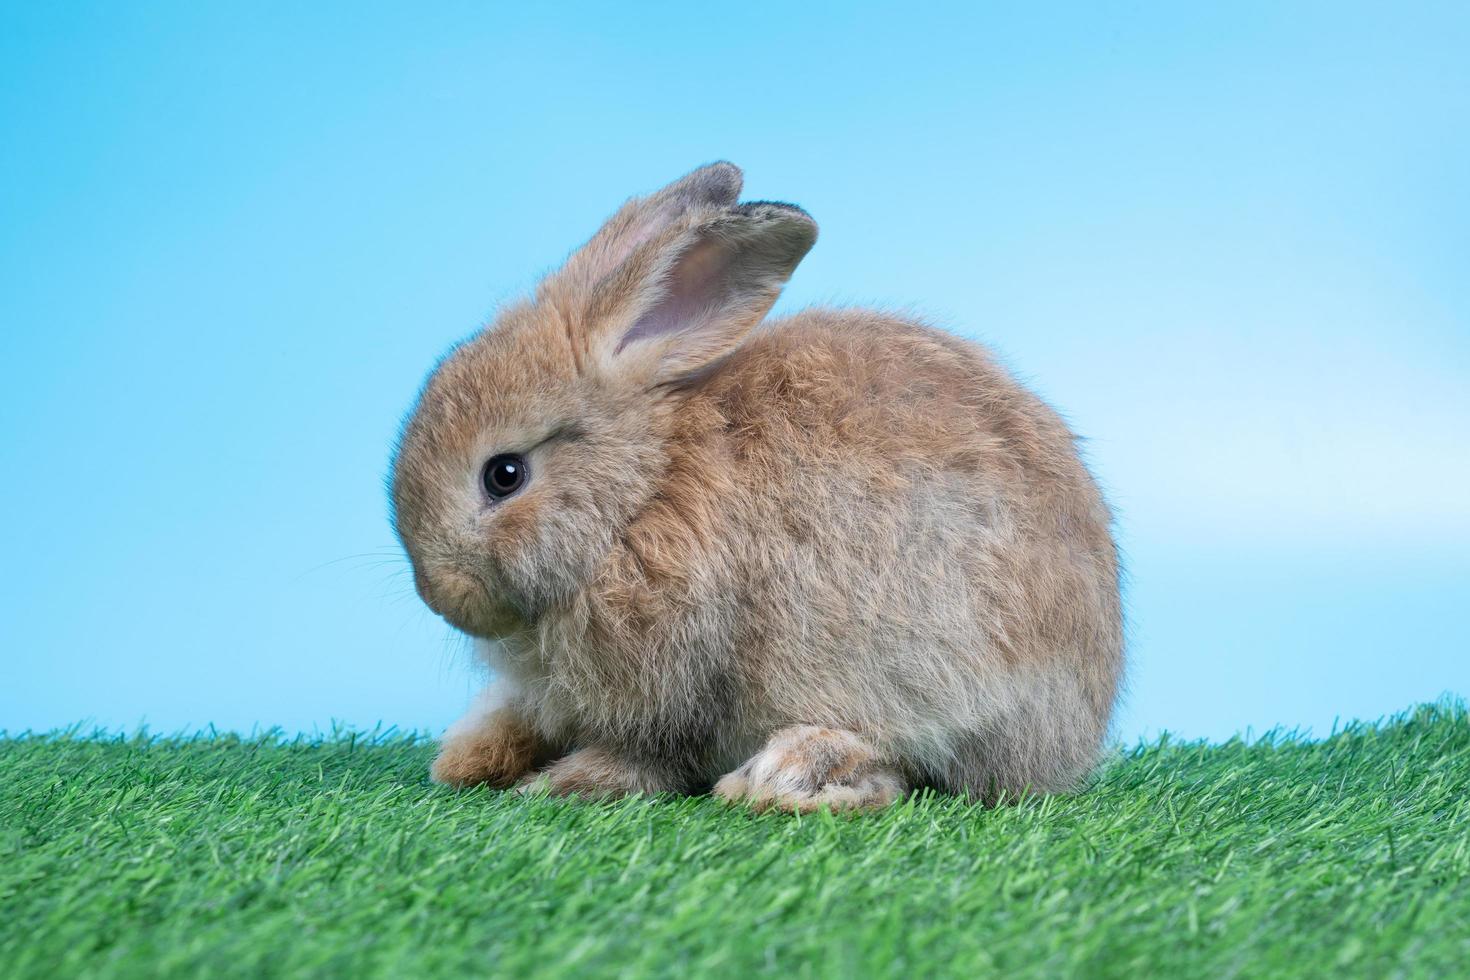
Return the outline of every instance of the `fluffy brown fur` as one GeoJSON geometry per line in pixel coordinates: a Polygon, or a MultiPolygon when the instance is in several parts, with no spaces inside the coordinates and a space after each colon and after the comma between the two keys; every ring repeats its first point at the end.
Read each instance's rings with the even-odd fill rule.
{"type": "Polygon", "coordinates": [[[472,637],[499,678],[487,701],[447,734],[433,777],[454,784],[481,782],[587,796],[715,790],[723,799],[792,810],[882,806],[920,785],[986,800],[1073,788],[1096,760],[1124,664],[1117,566],[1107,509],[1062,420],[975,345],[909,320],[871,311],[814,310],[760,323],[817,233],[809,215],[787,204],[737,204],[739,170],[716,163],[622,209],[535,294],[450,354],[430,378],[404,432],[392,475],[395,521],[426,603],[472,637]],[[503,451],[523,454],[531,477],[515,496],[491,502],[479,479],[486,459],[503,451]]]}

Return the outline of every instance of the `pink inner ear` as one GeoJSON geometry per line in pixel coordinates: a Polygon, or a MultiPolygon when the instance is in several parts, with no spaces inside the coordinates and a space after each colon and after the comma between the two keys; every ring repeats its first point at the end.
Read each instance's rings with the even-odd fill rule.
{"type": "Polygon", "coordinates": [[[634,323],[619,341],[616,349],[619,353],[630,343],[643,339],[670,334],[694,326],[707,315],[725,291],[725,279],[733,253],[717,241],[707,240],[694,244],[677,259],[666,280],[664,295],[634,323]]]}

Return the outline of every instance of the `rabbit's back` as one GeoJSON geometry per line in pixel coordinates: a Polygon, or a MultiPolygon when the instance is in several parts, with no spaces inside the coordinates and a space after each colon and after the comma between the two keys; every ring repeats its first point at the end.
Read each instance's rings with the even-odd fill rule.
{"type": "Polygon", "coordinates": [[[739,711],[752,732],[792,723],[841,725],[870,734],[942,781],[958,755],[981,753],[989,769],[1029,769],[1027,784],[1061,786],[1090,765],[1115,697],[1122,659],[1118,574],[1107,509],[1062,420],[975,345],[916,323],[870,312],[813,311],[773,322],[752,336],[684,405],[686,460],[676,460],[672,480],[692,479],[674,498],[696,501],[710,540],[700,579],[718,582],[740,601],[720,618],[732,631],[728,652],[739,711]],[[1001,727],[1032,733],[1007,732],[1006,752],[1026,751],[1050,761],[998,760],[987,745],[955,737],[1001,727]]]}

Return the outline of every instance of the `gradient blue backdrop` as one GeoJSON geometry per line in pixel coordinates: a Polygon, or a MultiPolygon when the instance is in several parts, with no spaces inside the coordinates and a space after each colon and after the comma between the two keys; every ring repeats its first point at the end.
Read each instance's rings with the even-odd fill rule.
{"type": "Polygon", "coordinates": [[[115,727],[394,725],[435,729],[461,709],[474,682],[464,644],[415,599],[388,526],[381,480],[397,423],[434,358],[580,243],[621,199],[718,157],[745,167],[749,196],[796,200],[820,221],[823,237],[790,286],[781,308],[831,301],[909,307],[993,346],[1075,423],[1116,506],[1130,569],[1131,684],[1117,730],[1125,740],[1166,728],[1194,737],[1375,716],[1470,686],[1470,16],[1465,4],[1200,4],[922,5],[490,5],[5,4],[0,24],[0,729],[49,728],[84,719],[115,727]]]}

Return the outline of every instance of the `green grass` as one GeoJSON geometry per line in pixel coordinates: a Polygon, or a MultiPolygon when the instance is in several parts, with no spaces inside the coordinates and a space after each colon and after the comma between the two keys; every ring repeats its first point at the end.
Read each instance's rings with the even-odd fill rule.
{"type": "Polygon", "coordinates": [[[1105,976],[1453,975],[1470,965],[1470,723],[1463,705],[1447,702],[1311,743],[1278,736],[1249,745],[1156,744],[1123,753],[1106,765],[1089,793],[987,811],[932,797],[859,818],[752,816],[700,800],[639,800],[593,806],[479,791],[456,793],[425,784],[431,744],[417,739],[342,737],[319,741],[32,736],[0,739],[0,972],[7,976],[241,975],[408,976],[464,974],[962,975],[1105,976]]]}

